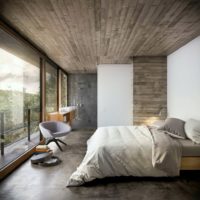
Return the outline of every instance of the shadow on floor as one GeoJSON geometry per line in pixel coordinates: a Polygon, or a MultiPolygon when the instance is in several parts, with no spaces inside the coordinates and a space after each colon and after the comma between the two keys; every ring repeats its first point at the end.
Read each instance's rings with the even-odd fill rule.
{"type": "Polygon", "coordinates": [[[83,185],[86,187],[90,187],[100,185],[98,186],[102,185],[114,183],[120,183],[137,182],[158,182],[162,181],[163,182],[168,182],[183,181],[200,181],[200,170],[196,171],[181,171],[179,177],[131,177],[133,176],[125,177],[109,177],[102,179],[96,179],[83,185]]]}

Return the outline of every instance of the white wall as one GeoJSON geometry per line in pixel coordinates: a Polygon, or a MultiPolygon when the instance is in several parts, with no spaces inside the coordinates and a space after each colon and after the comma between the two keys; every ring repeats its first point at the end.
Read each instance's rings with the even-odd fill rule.
{"type": "Polygon", "coordinates": [[[98,96],[98,127],[104,126],[121,125],[133,125],[133,64],[103,64],[98,66],[98,92],[97,90],[98,96]]]}
{"type": "Polygon", "coordinates": [[[167,97],[168,105],[168,115],[171,117],[175,117],[180,118],[184,120],[191,118],[200,119],[200,36],[190,42],[167,57],[168,73],[168,99],[167,97]]]}

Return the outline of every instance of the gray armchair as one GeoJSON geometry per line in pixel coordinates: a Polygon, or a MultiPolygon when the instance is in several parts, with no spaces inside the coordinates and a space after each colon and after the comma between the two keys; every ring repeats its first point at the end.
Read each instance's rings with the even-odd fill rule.
{"type": "Polygon", "coordinates": [[[47,146],[50,142],[55,142],[60,150],[62,151],[62,149],[59,143],[58,142],[62,143],[62,144],[66,145],[66,143],[65,143],[59,139],[58,138],[66,135],[70,133],[71,129],[70,125],[63,122],[57,121],[48,121],[44,122],[41,122],[39,125],[40,130],[43,136],[46,140],[46,142],[47,146]]]}

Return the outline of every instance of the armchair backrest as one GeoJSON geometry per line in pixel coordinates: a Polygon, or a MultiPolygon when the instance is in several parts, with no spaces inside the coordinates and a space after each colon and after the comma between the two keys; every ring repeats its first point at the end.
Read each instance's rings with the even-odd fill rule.
{"type": "Polygon", "coordinates": [[[70,125],[63,122],[55,121],[47,121],[45,122],[41,122],[39,125],[39,127],[43,136],[43,137],[47,138],[51,138],[54,137],[54,133],[59,132],[61,132],[66,133],[71,131],[71,126],[68,126],[70,125]]]}
{"type": "Polygon", "coordinates": [[[40,130],[44,138],[51,138],[53,137],[51,133],[54,132],[55,132],[56,128],[56,124],[53,122],[41,122],[39,125],[40,130]]]}

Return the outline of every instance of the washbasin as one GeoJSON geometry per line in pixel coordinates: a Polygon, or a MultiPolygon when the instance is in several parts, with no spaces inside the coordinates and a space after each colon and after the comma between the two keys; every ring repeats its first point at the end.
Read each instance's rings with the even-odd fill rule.
{"type": "Polygon", "coordinates": [[[59,108],[59,112],[63,113],[63,112],[67,113],[65,112],[70,112],[76,109],[76,106],[66,106],[68,107],[63,107],[59,108]]]}

